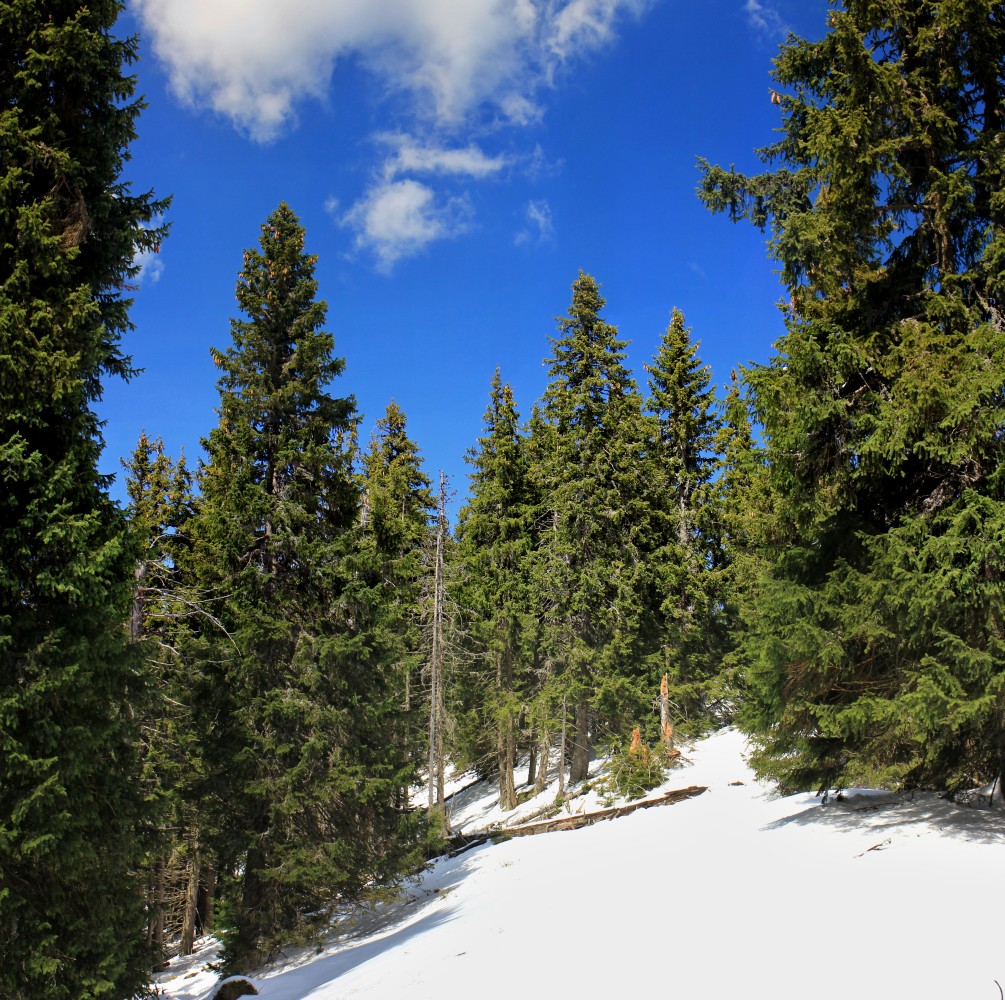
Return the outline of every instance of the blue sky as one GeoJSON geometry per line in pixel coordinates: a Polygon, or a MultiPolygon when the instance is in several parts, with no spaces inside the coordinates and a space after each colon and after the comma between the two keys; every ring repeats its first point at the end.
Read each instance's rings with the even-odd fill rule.
{"type": "Polygon", "coordinates": [[[228,346],[243,249],[256,244],[261,223],[282,200],[288,201],[307,229],[307,249],[319,255],[317,275],[345,373],[332,392],[357,397],[365,442],[391,397],[404,409],[431,478],[444,469],[460,497],[466,485],[464,454],[481,431],[490,377],[498,365],[525,416],[545,388],[549,341],[580,268],[597,278],[637,373],[653,357],[673,306],[681,308],[720,387],[735,365],[766,360],[781,329],[778,282],[760,233],[707,213],[697,200],[695,156],[756,170],[754,149],[771,141],[780,119],[770,100],[769,67],[786,30],[817,37],[824,31],[824,0],[287,0],[131,0],[117,31],[141,34],[138,92],[148,101],[125,175],[135,188],[173,196],[170,237],[144,266],[131,316],[136,327],[123,345],[142,372],[128,383],[108,382],[99,413],[106,422],[103,472],[117,472],[143,429],[194,461],[216,418],[216,373],[208,348],[228,346]]]}

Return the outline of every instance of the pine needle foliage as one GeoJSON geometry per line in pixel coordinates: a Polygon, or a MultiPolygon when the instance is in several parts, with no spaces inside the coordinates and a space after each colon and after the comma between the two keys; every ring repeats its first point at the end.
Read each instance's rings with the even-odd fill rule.
{"type": "Polygon", "coordinates": [[[148,194],[135,195],[120,177],[141,107],[126,69],[135,58],[136,41],[111,34],[122,4],[14,1],[0,5],[0,480],[0,868],[0,995],[17,1000],[126,996],[139,988],[146,977],[142,900],[136,876],[143,849],[144,809],[140,794],[134,707],[143,700],[138,663],[126,631],[135,559],[122,515],[106,495],[107,480],[96,472],[102,441],[94,407],[106,376],[129,377],[131,368],[119,342],[129,327],[126,282],[135,274],[134,253],[157,245],[164,231],[147,227],[166,206],[148,194]]]}
{"type": "Polygon", "coordinates": [[[357,417],[353,397],[330,395],[329,386],[343,373],[344,361],[334,355],[334,337],[323,329],[328,307],[316,298],[315,257],[305,251],[305,230],[284,202],[263,223],[258,247],[246,251],[236,291],[245,318],[232,320],[233,346],[212,353],[221,370],[219,423],[205,442],[208,460],[200,474],[202,501],[193,529],[202,565],[226,595],[220,615],[231,638],[209,649],[205,669],[220,674],[212,760],[218,776],[218,850],[227,863],[223,882],[228,966],[247,969],[267,960],[286,944],[311,939],[338,907],[399,876],[409,849],[400,792],[412,777],[407,755],[393,738],[395,650],[381,643],[382,579],[370,564],[360,560],[360,492],[354,469],[357,417]]]}
{"type": "Polygon", "coordinates": [[[639,600],[649,516],[644,480],[645,436],[641,397],[625,361],[626,342],[619,339],[617,329],[600,316],[605,302],[593,277],[582,272],[573,284],[569,313],[558,320],[559,336],[552,339],[553,356],[547,360],[550,379],[540,412],[548,431],[538,430],[540,463],[535,475],[540,484],[543,524],[552,523],[541,535],[542,561],[550,570],[542,596],[550,606],[548,636],[551,657],[561,668],[563,689],[575,711],[571,780],[575,781],[586,775],[591,739],[590,714],[606,723],[633,721],[641,708],[638,647],[645,626],[644,603],[639,600]]]}
{"type": "Polygon", "coordinates": [[[1005,354],[1005,131],[1005,12],[991,0],[962,3],[848,0],[832,6],[823,40],[786,42],[775,64],[783,136],[762,155],[775,168],[753,177],[706,164],[701,194],[709,207],[768,229],[788,293],[787,329],[774,360],[747,373],[767,449],[772,502],[759,607],[749,623],[746,724],[761,742],[758,766],[794,788],[856,781],[901,786],[984,783],[1005,767],[1005,634],[1003,630],[1005,354]]]}
{"type": "Polygon", "coordinates": [[[535,496],[530,479],[527,449],[511,387],[503,383],[498,369],[491,380],[489,405],[484,416],[483,433],[466,458],[471,467],[469,500],[460,511],[455,554],[460,580],[458,590],[468,618],[476,662],[465,672],[473,690],[470,709],[475,723],[469,729],[483,738],[469,741],[468,756],[481,761],[491,756],[499,785],[501,806],[509,810],[517,804],[514,778],[519,724],[534,689],[534,609],[531,576],[534,542],[535,496]]]}
{"type": "Polygon", "coordinates": [[[725,719],[728,707],[717,675],[728,644],[726,622],[723,611],[725,579],[721,536],[720,491],[714,481],[720,420],[709,368],[703,364],[682,312],[675,308],[652,364],[646,366],[651,390],[646,409],[653,419],[646,460],[651,526],[651,550],[646,555],[660,647],[653,659],[657,676],[666,671],[680,721],[697,729],[725,719]]]}
{"type": "Polygon", "coordinates": [[[421,454],[416,442],[409,436],[406,415],[393,399],[377,424],[368,449],[362,460],[361,544],[358,557],[361,570],[375,580],[378,615],[374,628],[379,631],[381,644],[394,653],[397,674],[395,685],[400,693],[395,742],[416,762],[423,757],[425,724],[421,692],[421,678],[424,642],[422,637],[423,583],[428,573],[427,554],[436,508],[429,477],[423,472],[421,454]]]}

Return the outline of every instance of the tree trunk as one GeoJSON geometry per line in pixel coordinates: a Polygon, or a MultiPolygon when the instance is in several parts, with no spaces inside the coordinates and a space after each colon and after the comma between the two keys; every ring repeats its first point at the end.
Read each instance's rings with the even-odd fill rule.
{"type": "Polygon", "coordinates": [[[133,600],[130,614],[129,629],[131,642],[139,642],[143,637],[144,599],[144,588],[142,584],[148,570],[147,563],[141,563],[135,568],[134,573],[135,586],[133,600]]]}
{"type": "Polygon", "coordinates": [[[239,917],[236,921],[237,929],[228,948],[231,966],[252,969],[261,966],[269,956],[262,950],[262,935],[264,930],[269,927],[272,917],[267,896],[267,888],[260,874],[266,863],[265,853],[260,848],[252,848],[247,853],[245,860],[239,917]]]}
{"type": "Polygon", "coordinates": [[[590,755],[589,716],[589,703],[586,693],[581,693],[576,701],[573,731],[573,741],[569,780],[571,784],[575,784],[585,779],[588,774],[590,755]]]}
{"type": "Polygon", "coordinates": [[[560,744],[558,758],[558,797],[564,800],[566,789],[566,779],[567,729],[567,701],[563,697],[561,731],[560,744]]]}
{"type": "Polygon", "coordinates": [[[500,808],[509,811],[516,807],[517,801],[512,760],[512,747],[504,725],[500,726],[497,739],[498,779],[500,808]]]}
{"type": "Polygon", "coordinates": [[[674,729],[670,719],[670,709],[668,691],[668,674],[665,673],[662,678],[660,693],[661,738],[664,745],[664,749],[667,754],[672,754],[674,750],[674,729]]]}
{"type": "Polygon", "coordinates": [[[198,929],[201,934],[211,933],[214,928],[214,916],[216,881],[215,869],[212,864],[205,861],[201,867],[202,872],[199,890],[197,910],[198,918],[198,929]]]}
{"type": "Polygon", "coordinates": [[[198,920],[198,905],[201,870],[200,854],[197,842],[193,842],[190,846],[188,865],[188,873],[179,946],[179,953],[184,956],[192,954],[196,937],[196,928],[198,920]]]}
{"type": "Polygon", "coordinates": [[[551,735],[544,725],[541,730],[540,745],[538,753],[538,764],[534,784],[535,795],[543,792],[547,784],[549,771],[549,759],[551,748],[551,735]]]}
{"type": "Polygon", "coordinates": [[[499,785],[500,805],[504,810],[512,810],[517,804],[514,775],[515,761],[515,730],[512,705],[513,667],[512,644],[512,636],[508,635],[504,648],[497,657],[497,689],[503,701],[501,714],[498,720],[497,743],[498,781],[499,785]]]}
{"type": "Polygon", "coordinates": [[[444,551],[447,522],[445,510],[446,490],[446,474],[440,473],[439,507],[435,554],[432,634],[430,664],[430,704],[428,778],[428,811],[430,815],[437,814],[445,821],[444,803],[445,765],[444,760],[443,731],[445,719],[445,706],[443,690],[445,603],[444,551]]]}
{"type": "Polygon", "coordinates": [[[148,918],[148,940],[155,969],[159,969],[165,961],[164,937],[165,925],[165,864],[164,859],[161,855],[155,862],[150,884],[148,918]]]}

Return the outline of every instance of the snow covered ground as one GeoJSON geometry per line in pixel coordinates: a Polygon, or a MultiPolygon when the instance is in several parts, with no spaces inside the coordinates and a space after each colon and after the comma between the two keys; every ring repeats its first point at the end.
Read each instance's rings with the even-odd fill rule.
{"type": "MultiPolygon", "coordinates": [[[[957,807],[931,794],[901,797],[863,793],[823,804],[814,795],[779,796],[755,781],[744,761],[743,736],[727,729],[694,746],[663,788],[708,785],[708,791],[696,798],[580,829],[492,843],[436,863],[399,903],[359,915],[319,953],[302,954],[252,979],[265,1000],[424,1000],[470,1000],[663,997],[834,1000],[1002,1000],[996,981],[1005,985],[1005,815],[1000,809],[957,807]]],[[[206,938],[198,955],[174,962],[156,979],[166,996],[180,1000],[208,1000],[216,989],[216,976],[203,967],[215,957],[214,943],[206,938]]],[[[483,787],[469,789],[454,799],[453,823],[469,831],[505,819],[483,787]]],[[[595,792],[574,801],[571,808],[596,808],[595,792]]],[[[520,812],[527,815],[544,803],[527,803],[520,812]]]]}

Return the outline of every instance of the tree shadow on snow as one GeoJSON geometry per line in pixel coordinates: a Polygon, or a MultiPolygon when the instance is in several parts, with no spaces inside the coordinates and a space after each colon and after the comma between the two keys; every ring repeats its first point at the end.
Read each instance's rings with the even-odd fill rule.
{"type": "Polygon", "coordinates": [[[895,794],[891,793],[859,792],[810,800],[804,796],[793,796],[793,806],[800,806],[797,810],[766,825],[763,830],[780,829],[793,824],[804,826],[817,825],[845,832],[872,830],[883,833],[898,827],[908,829],[925,826],[932,834],[965,842],[992,845],[1005,845],[1005,817],[1001,811],[955,804],[932,792],[895,794]]]}
{"type": "Polygon", "coordinates": [[[457,858],[441,858],[434,863],[417,884],[407,889],[401,899],[389,905],[356,912],[322,950],[327,954],[307,953],[281,970],[254,977],[268,987],[268,997],[280,1000],[303,997],[336,980],[384,952],[398,947],[454,919],[456,908],[447,902],[447,898],[472,872],[474,858],[485,848],[476,848],[457,858]]]}

